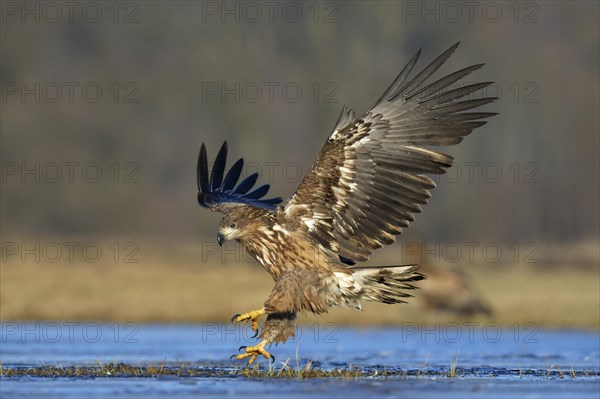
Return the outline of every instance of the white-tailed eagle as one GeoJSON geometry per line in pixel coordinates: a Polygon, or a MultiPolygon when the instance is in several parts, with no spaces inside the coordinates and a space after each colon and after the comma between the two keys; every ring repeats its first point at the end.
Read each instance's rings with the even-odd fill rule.
{"type": "Polygon", "coordinates": [[[249,358],[251,364],[259,355],[273,359],[264,346],[287,340],[295,333],[294,319],[297,312],[323,313],[333,306],[360,308],[362,300],[392,304],[404,302],[413,283],[424,278],[415,265],[381,266],[355,266],[356,262],[366,261],[376,249],[392,243],[426,203],[435,184],[426,174],[444,174],[454,159],[431,148],[457,144],[495,113],[469,111],[489,103],[497,98],[465,98],[492,83],[487,82],[450,87],[484,64],[473,65],[428,83],[429,79],[457,48],[458,42],[413,77],[409,77],[419,58],[420,51],[410,60],[390,86],[369,110],[357,118],[352,109],[344,107],[332,133],[322,147],[313,165],[291,198],[284,202],[279,198],[263,199],[270,187],[266,184],[252,191],[259,174],[253,174],[238,183],[243,167],[243,159],[239,160],[226,172],[227,143],[223,144],[209,173],[206,149],[203,143],[200,152],[197,171],[199,205],[225,214],[219,226],[218,243],[235,238],[275,279],[275,286],[261,309],[234,316],[236,322],[249,320],[261,340],[257,345],[239,348],[245,352],[237,355],[238,359],[249,358]],[[268,316],[259,333],[257,318],[262,315],[268,316]]]}

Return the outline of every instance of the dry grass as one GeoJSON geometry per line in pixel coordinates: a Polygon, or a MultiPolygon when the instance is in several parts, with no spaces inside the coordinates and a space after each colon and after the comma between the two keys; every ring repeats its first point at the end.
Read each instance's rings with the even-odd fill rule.
{"type": "MultiPolygon", "coordinates": [[[[322,370],[314,367],[309,361],[305,366],[292,368],[287,366],[287,362],[278,367],[261,368],[257,366],[236,368],[210,367],[190,363],[174,364],[138,364],[134,365],[119,363],[103,363],[99,361],[95,364],[89,365],[63,366],[49,365],[30,367],[4,367],[0,363],[0,378],[38,377],[47,378],[79,378],[83,377],[102,378],[140,378],[177,377],[212,378],[293,379],[322,379],[326,378],[351,379],[422,378],[453,378],[469,376],[464,370],[452,369],[406,369],[362,369],[353,367],[322,370]]],[[[565,373],[554,365],[547,370],[504,370],[502,375],[523,378],[552,378],[565,379],[565,373]]],[[[577,371],[577,375],[571,368],[570,378],[591,378],[598,379],[598,370],[577,371]]],[[[486,373],[484,378],[491,378],[499,376],[499,374],[486,373]]],[[[477,370],[470,370],[471,376],[475,378],[479,377],[477,370]]]]}
{"type": "Polygon", "coordinates": [[[458,360],[460,352],[459,350],[459,352],[454,360],[451,361],[450,368],[448,373],[448,377],[453,378],[454,378],[458,375],[456,374],[457,370],[458,360]]]}
{"type": "Polygon", "coordinates": [[[154,378],[167,376],[172,377],[219,378],[231,378],[242,377],[254,379],[258,378],[279,379],[319,379],[328,378],[347,379],[370,378],[384,378],[393,377],[397,378],[424,377],[448,377],[448,374],[441,370],[362,370],[354,367],[323,370],[312,367],[312,363],[308,362],[305,366],[293,368],[284,363],[279,367],[272,366],[267,369],[258,366],[237,368],[205,367],[191,364],[169,365],[164,364],[146,365],[132,365],[120,363],[99,363],[91,365],[64,366],[10,367],[3,368],[0,363],[0,377],[12,378],[16,377],[71,378],[89,377],[98,378],[154,378]]]}
{"type": "MultiPolygon", "coordinates": [[[[19,258],[12,257],[0,266],[0,315],[2,320],[93,320],[147,322],[175,322],[228,321],[231,315],[261,306],[273,286],[271,277],[257,264],[229,262],[223,264],[217,256],[202,262],[200,246],[191,244],[150,244],[141,245],[140,263],[114,263],[109,255],[97,263],[74,262],[38,263],[21,263],[19,258]]],[[[566,264],[549,267],[542,263],[532,264],[484,264],[471,265],[463,270],[494,310],[494,316],[470,320],[477,322],[493,321],[505,326],[530,323],[549,328],[577,328],[598,329],[600,325],[600,270],[598,265],[582,267],[566,264]]],[[[425,309],[423,302],[419,300],[419,292],[415,291],[416,296],[409,305],[366,304],[363,312],[347,309],[337,309],[322,317],[309,316],[299,321],[310,323],[317,321],[361,326],[374,325],[396,325],[407,322],[426,323],[461,321],[454,315],[425,309]]]]}

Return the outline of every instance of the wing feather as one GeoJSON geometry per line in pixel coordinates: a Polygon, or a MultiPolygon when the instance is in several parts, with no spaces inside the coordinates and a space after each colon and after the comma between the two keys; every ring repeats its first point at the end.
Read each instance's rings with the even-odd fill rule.
{"type": "Polygon", "coordinates": [[[206,146],[202,144],[199,155],[197,167],[198,201],[201,206],[224,213],[229,212],[234,206],[247,205],[273,210],[283,200],[279,197],[268,199],[261,199],[268,193],[270,186],[266,183],[248,194],[258,179],[258,173],[254,173],[237,184],[242,172],[244,163],[243,159],[238,159],[225,175],[228,147],[225,141],[217,154],[209,179],[209,173],[206,146]]]}
{"type": "Polygon", "coordinates": [[[210,184],[212,188],[216,188],[220,187],[223,179],[225,168],[227,154],[228,150],[226,141],[221,147],[215,159],[214,165],[211,174],[210,180],[210,184]]]}
{"type": "Polygon", "coordinates": [[[412,58],[371,109],[358,119],[350,108],[344,106],[333,132],[321,149],[313,165],[290,200],[277,212],[291,223],[296,223],[326,249],[338,255],[344,264],[366,260],[375,249],[394,242],[396,236],[414,220],[414,214],[421,212],[421,205],[426,204],[436,183],[425,174],[443,174],[452,164],[454,158],[426,147],[457,144],[475,129],[485,124],[483,120],[497,114],[488,112],[462,112],[490,103],[497,98],[462,99],[466,96],[488,86],[491,82],[476,83],[458,87],[451,86],[484,65],[479,64],[464,68],[428,84],[428,80],[444,63],[458,47],[458,43],[447,50],[411,79],[409,77],[419,58],[420,50],[412,58]]]}

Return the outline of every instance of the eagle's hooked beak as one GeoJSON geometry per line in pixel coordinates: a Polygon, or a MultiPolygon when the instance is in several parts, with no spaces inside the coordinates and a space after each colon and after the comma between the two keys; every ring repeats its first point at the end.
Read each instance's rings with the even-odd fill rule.
{"type": "Polygon", "coordinates": [[[220,232],[218,232],[217,237],[217,241],[220,246],[222,246],[222,245],[225,240],[225,239],[224,235],[220,232]]]}

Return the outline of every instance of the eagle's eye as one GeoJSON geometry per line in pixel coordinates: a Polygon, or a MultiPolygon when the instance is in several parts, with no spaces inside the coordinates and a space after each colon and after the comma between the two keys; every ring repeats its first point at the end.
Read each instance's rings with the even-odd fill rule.
{"type": "Polygon", "coordinates": [[[234,221],[233,223],[231,223],[229,227],[233,229],[237,227],[237,225],[234,221]]]}

